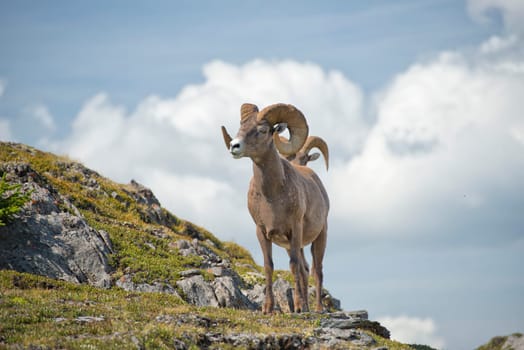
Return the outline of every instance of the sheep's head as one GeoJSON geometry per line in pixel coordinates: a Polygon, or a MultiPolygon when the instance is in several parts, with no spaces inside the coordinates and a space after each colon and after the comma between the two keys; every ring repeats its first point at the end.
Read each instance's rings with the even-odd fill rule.
{"type": "Polygon", "coordinates": [[[320,154],[318,153],[308,153],[314,148],[318,148],[321,152],[323,156],[325,161],[326,169],[330,168],[329,167],[329,150],[326,142],[321,138],[317,136],[309,136],[301,149],[295,154],[288,155],[286,158],[291,162],[296,164],[305,166],[309,161],[313,161],[319,158],[320,154]]]}
{"type": "Polygon", "coordinates": [[[233,140],[222,125],[222,132],[225,144],[229,151],[235,158],[248,157],[254,159],[259,157],[269,150],[270,150],[273,143],[281,154],[287,156],[298,152],[306,140],[308,133],[308,127],[304,116],[298,109],[291,105],[283,104],[275,104],[267,107],[260,111],[254,104],[243,104],[241,108],[241,118],[239,131],[233,140]],[[278,136],[278,134],[288,128],[290,135],[290,140],[278,136]]]}

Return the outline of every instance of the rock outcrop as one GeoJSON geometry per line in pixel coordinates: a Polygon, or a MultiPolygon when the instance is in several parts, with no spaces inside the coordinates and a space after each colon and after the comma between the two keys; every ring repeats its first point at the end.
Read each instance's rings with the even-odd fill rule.
{"type": "MultiPolygon", "coordinates": [[[[345,349],[350,344],[356,348],[366,348],[373,347],[377,342],[365,331],[373,328],[372,332],[383,337],[389,338],[389,332],[377,323],[367,320],[367,311],[358,311],[356,312],[340,312],[322,315],[320,319],[320,325],[314,330],[314,334],[308,336],[301,334],[267,334],[263,335],[250,333],[241,333],[225,334],[212,331],[219,321],[193,314],[185,314],[178,317],[167,315],[156,316],[156,321],[162,323],[173,323],[179,325],[190,324],[207,329],[204,333],[199,334],[195,344],[202,348],[206,348],[213,344],[223,344],[228,346],[249,349],[345,349]]],[[[188,344],[195,343],[194,335],[188,333],[185,337],[173,339],[179,349],[189,349],[188,344]]],[[[311,313],[296,316],[308,320],[318,320],[318,314],[311,313]]]]}
{"type": "Polygon", "coordinates": [[[22,163],[2,163],[2,170],[9,182],[22,184],[21,190],[26,193],[31,191],[31,200],[27,203],[19,214],[18,219],[6,226],[0,227],[0,269],[11,269],[23,272],[27,272],[78,283],[88,283],[95,286],[108,288],[111,284],[110,274],[111,270],[108,263],[108,256],[113,250],[107,233],[101,230],[96,230],[89,226],[78,210],[67,198],[62,195],[28,164],[22,163]]]}

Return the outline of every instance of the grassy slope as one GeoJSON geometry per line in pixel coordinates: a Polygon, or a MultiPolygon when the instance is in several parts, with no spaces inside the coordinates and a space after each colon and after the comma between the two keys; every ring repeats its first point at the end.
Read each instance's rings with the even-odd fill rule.
{"type": "Polygon", "coordinates": [[[142,213],[147,209],[144,205],[139,204],[124,191],[130,186],[115,183],[93,172],[88,176],[95,179],[99,186],[95,188],[85,185],[88,180],[78,164],[66,158],[43,152],[28,147],[1,143],[0,148],[0,161],[5,162],[20,162],[29,163],[34,170],[45,177],[47,181],[76,206],[92,227],[108,231],[116,253],[110,259],[115,270],[114,277],[116,279],[126,272],[134,275],[137,283],[144,282],[163,281],[173,284],[178,278],[181,271],[200,266],[201,259],[196,256],[184,257],[176,253],[174,243],[179,239],[190,239],[188,235],[189,231],[197,231],[201,235],[215,244],[207,246],[221,256],[230,260],[234,263],[243,263],[252,266],[255,271],[260,271],[249,253],[241,247],[233,243],[223,243],[210,233],[203,229],[176,217],[166,211],[165,214],[171,216],[172,225],[168,227],[144,222],[142,213]]]}
{"type": "MultiPolygon", "coordinates": [[[[34,344],[56,348],[84,348],[92,344],[96,348],[136,348],[137,344],[150,348],[174,348],[173,338],[183,339],[196,346],[200,334],[206,331],[229,333],[254,333],[259,334],[288,333],[312,334],[317,322],[305,319],[299,315],[279,315],[265,316],[260,313],[230,309],[198,308],[186,304],[175,296],[153,293],[131,293],[117,289],[103,290],[10,271],[0,271],[0,349],[12,343],[27,346],[34,344]],[[81,316],[102,317],[92,322],[82,322],[77,319],[81,316]],[[202,317],[211,320],[208,324],[198,320],[202,317]]],[[[163,281],[174,285],[182,270],[199,267],[200,261],[198,257],[183,257],[176,253],[173,243],[180,238],[188,239],[188,233],[196,230],[212,243],[207,246],[232,263],[249,284],[249,272],[261,271],[247,251],[234,243],[222,242],[205,230],[171,215],[172,223],[169,227],[147,223],[143,219],[143,208],[124,191],[126,185],[118,184],[92,173],[99,186],[96,190],[83,185],[86,181],[85,175],[74,162],[66,158],[39,151],[26,146],[0,143],[0,162],[26,162],[76,206],[91,226],[107,231],[114,245],[115,253],[111,258],[115,279],[126,273],[134,273],[135,282],[163,281]]],[[[391,349],[408,347],[403,345],[377,338],[379,344],[386,344],[391,349]]],[[[289,273],[279,270],[278,275],[290,279],[289,273]]]]}

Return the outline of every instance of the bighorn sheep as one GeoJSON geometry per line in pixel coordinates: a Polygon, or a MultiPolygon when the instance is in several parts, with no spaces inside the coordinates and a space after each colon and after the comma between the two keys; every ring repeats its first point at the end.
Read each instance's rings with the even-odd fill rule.
{"type": "Polygon", "coordinates": [[[327,170],[329,167],[329,152],[327,144],[323,139],[317,136],[308,136],[308,137],[302,148],[296,153],[288,156],[285,158],[294,164],[305,166],[309,161],[313,161],[319,158],[320,154],[318,153],[308,154],[314,148],[318,148],[321,152],[324,158],[325,164],[327,170]]]}
{"type": "Polygon", "coordinates": [[[308,128],[304,115],[292,105],[276,104],[267,107],[260,111],[254,104],[242,104],[240,128],[235,138],[231,138],[222,125],[222,132],[226,146],[234,158],[249,157],[253,163],[253,173],[248,192],[248,209],[256,225],[256,233],[263,252],[266,283],[265,301],[261,311],[271,313],[274,306],[274,298],[272,284],[273,267],[272,252],[272,242],[286,249],[290,258],[290,268],[295,280],[294,312],[309,312],[308,299],[308,274],[302,248],[311,243],[313,273],[316,285],[316,311],[322,311],[321,297],[323,276],[322,265],[327,239],[327,218],[329,207],[329,199],[320,179],[310,168],[292,164],[280,156],[279,152],[285,156],[296,153],[304,143],[308,134],[308,128]],[[290,134],[290,141],[279,137],[278,133],[283,131],[287,126],[290,134]]]}

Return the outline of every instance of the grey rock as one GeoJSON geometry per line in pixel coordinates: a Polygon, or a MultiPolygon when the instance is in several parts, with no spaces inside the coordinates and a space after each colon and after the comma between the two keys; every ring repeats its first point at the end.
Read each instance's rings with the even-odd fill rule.
{"type": "MultiPolygon", "coordinates": [[[[275,301],[275,310],[287,313],[294,311],[294,304],[293,297],[294,289],[290,283],[278,277],[273,284],[273,290],[275,301]]],[[[242,290],[243,294],[250,300],[253,305],[256,305],[256,309],[261,309],[265,296],[265,285],[260,284],[256,284],[250,288],[242,290]]],[[[324,291],[325,297],[323,299],[323,305],[328,310],[333,310],[332,304],[325,303],[327,299],[333,299],[328,291],[324,291]]],[[[309,303],[311,308],[314,299],[314,294],[309,294],[309,303]]],[[[343,317],[347,317],[345,313],[343,317]]]]}
{"type": "Polygon", "coordinates": [[[215,295],[219,305],[222,307],[227,307],[243,309],[256,309],[257,305],[251,302],[242,292],[239,288],[233,277],[229,276],[222,277],[218,277],[210,284],[214,290],[215,295]]]}
{"type": "Polygon", "coordinates": [[[192,247],[190,247],[186,249],[181,249],[179,250],[179,254],[183,256],[198,255],[197,250],[192,247]]]}
{"type": "Polygon", "coordinates": [[[265,286],[260,284],[256,284],[251,288],[242,290],[242,293],[249,299],[251,303],[255,305],[255,310],[260,310],[262,305],[264,301],[265,293],[265,286]]]}
{"type": "Polygon", "coordinates": [[[76,322],[85,323],[99,322],[104,321],[105,318],[102,316],[98,317],[94,316],[80,316],[76,318],[75,319],[76,322]]]}
{"type": "Polygon", "coordinates": [[[368,312],[365,310],[359,310],[355,311],[342,311],[335,314],[341,314],[346,316],[344,317],[341,318],[350,317],[363,320],[368,320],[368,312]]]}
{"type": "Polygon", "coordinates": [[[319,339],[329,347],[334,347],[339,344],[343,341],[349,341],[353,344],[357,346],[368,347],[376,343],[374,339],[363,331],[359,329],[354,329],[331,327],[325,327],[321,326],[320,328],[316,329],[315,333],[319,339]]]}
{"type": "Polygon", "coordinates": [[[177,281],[177,287],[182,291],[184,296],[184,300],[194,305],[201,306],[211,306],[218,307],[219,305],[218,301],[215,295],[214,290],[209,283],[204,280],[203,276],[197,275],[177,281]]]}
{"type": "MultiPolygon", "coordinates": [[[[138,208],[141,218],[145,222],[158,224],[166,226],[170,226],[178,223],[179,220],[167,211],[162,208],[159,201],[150,189],[140,184],[134,180],[131,180],[130,184],[123,190],[140,205],[138,208]]],[[[118,200],[119,196],[114,198],[118,200]]]]}
{"type": "MultiPolygon", "coordinates": [[[[325,309],[330,310],[341,310],[341,305],[340,300],[337,299],[332,296],[327,290],[323,289],[322,291],[321,302],[325,309]]],[[[315,300],[316,298],[316,288],[312,286],[311,285],[308,289],[308,295],[310,303],[310,305],[314,305],[311,302],[315,300]]]]}
{"type": "Polygon", "coordinates": [[[285,313],[289,313],[294,312],[293,292],[293,288],[292,288],[290,283],[278,277],[273,284],[273,292],[275,300],[275,308],[280,311],[285,313]]]}
{"type": "Polygon", "coordinates": [[[190,247],[191,246],[189,241],[182,239],[178,240],[175,243],[176,248],[180,250],[189,249],[190,247]]]}
{"type": "Polygon", "coordinates": [[[0,269],[9,269],[41,275],[77,283],[87,283],[100,287],[108,288],[111,284],[108,256],[113,250],[107,233],[103,231],[98,231],[89,226],[76,207],[27,164],[19,163],[3,163],[2,168],[8,175],[8,181],[15,183],[22,183],[22,192],[32,191],[31,199],[24,207],[19,215],[18,219],[0,229],[0,269]]]}
{"type": "Polygon", "coordinates": [[[197,269],[190,269],[188,270],[187,270],[180,272],[180,276],[183,277],[188,277],[202,274],[201,270],[197,269]]]}
{"type": "Polygon", "coordinates": [[[322,318],[320,321],[320,328],[316,330],[320,334],[327,334],[337,336],[340,338],[340,335],[348,331],[361,330],[368,330],[384,338],[389,339],[391,332],[377,322],[371,321],[368,320],[368,315],[367,311],[361,310],[360,311],[346,312],[337,312],[328,314],[328,317],[322,318]]]}
{"type": "MultiPolygon", "coordinates": [[[[265,335],[249,333],[219,333],[215,331],[220,323],[229,322],[228,320],[203,317],[196,313],[168,315],[158,315],[155,320],[160,323],[175,324],[179,326],[186,324],[194,325],[206,329],[203,333],[180,339],[176,339],[179,348],[194,346],[201,348],[226,348],[263,349],[321,349],[372,348],[377,342],[364,331],[360,329],[349,329],[337,328],[337,323],[326,323],[329,327],[321,326],[315,330],[315,336],[307,336],[303,334],[284,334],[280,333],[265,335]]],[[[326,319],[347,320],[354,315],[366,316],[367,312],[360,311],[356,312],[342,312],[320,315],[313,313],[302,314],[300,318],[311,320],[326,319]]]]}
{"type": "Polygon", "coordinates": [[[134,335],[132,335],[131,338],[132,343],[136,346],[137,349],[143,349],[144,347],[141,343],[139,339],[134,335]]]}
{"type": "Polygon", "coordinates": [[[186,350],[187,348],[186,344],[181,340],[176,338],[173,341],[173,348],[176,350],[186,350]]]}
{"type": "Polygon", "coordinates": [[[524,350],[524,336],[521,334],[511,334],[513,335],[508,336],[502,348],[505,349],[524,350]]]}
{"type": "Polygon", "coordinates": [[[360,320],[352,318],[341,319],[335,318],[336,319],[330,318],[328,319],[322,319],[320,323],[323,328],[349,329],[352,329],[357,327],[360,322],[360,320]]]}
{"type": "Polygon", "coordinates": [[[199,305],[213,305],[217,304],[222,307],[230,307],[257,310],[260,306],[259,299],[263,300],[263,289],[256,288],[245,290],[241,289],[245,287],[245,283],[231,267],[228,261],[224,260],[196,238],[191,241],[181,239],[173,243],[174,247],[178,249],[178,253],[184,256],[191,255],[197,255],[203,259],[200,269],[205,269],[217,278],[211,282],[206,282],[202,279],[195,279],[187,278],[202,274],[201,270],[197,269],[191,269],[180,273],[182,280],[177,282],[177,286],[182,289],[186,301],[192,304],[199,305]],[[248,297],[245,293],[249,293],[253,298],[248,297]],[[262,298],[258,297],[261,290],[262,298]],[[258,301],[251,301],[252,298],[258,301]]]}
{"type": "Polygon", "coordinates": [[[158,322],[163,323],[172,323],[175,321],[175,317],[171,315],[165,315],[161,314],[163,315],[159,315],[154,319],[158,322]]]}
{"type": "Polygon", "coordinates": [[[132,280],[132,275],[126,274],[116,281],[116,286],[121,288],[127,291],[148,292],[164,293],[169,294],[175,295],[180,297],[173,286],[169,284],[156,281],[152,284],[144,283],[134,283],[132,280]]]}
{"type": "Polygon", "coordinates": [[[212,273],[213,275],[217,277],[230,276],[233,274],[233,271],[230,269],[220,266],[213,266],[208,269],[208,272],[212,273]]]}
{"type": "Polygon", "coordinates": [[[268,335],[264,336],[258,335],[241,333],[233,334],[223,334],[212,332],[207,332],[200,335],[196,345],[201,348],[207,348],[211,346],[214,348],[220,348],[220,344],[225,344],[227,348],[232,347],[246,349],[319,349],[326,348],[319,345],[314,337],[306,337],[300,334],[288,334],[268,335]]]}
{"type": "Polygon", "coordinates": [[[178,240],[174,243],[174,247],[178,249],[178,253],[183,256],[187,256],[194,255],[201,257],[203,260],[200,267],[203,268],[221,267],[225,267],[230,268],[230,264],[229,261],[223,259],[209,248],[202,244],[199,240],[195,238],[190,242],[186,240],[182,239],[178,240]]]}
{"type": "Polygon", "coordinates": [[[208,245],[212,247],[216,247],[216,244],[212,241],[210,239],[206,239],[204,242],[208,245]]]}

